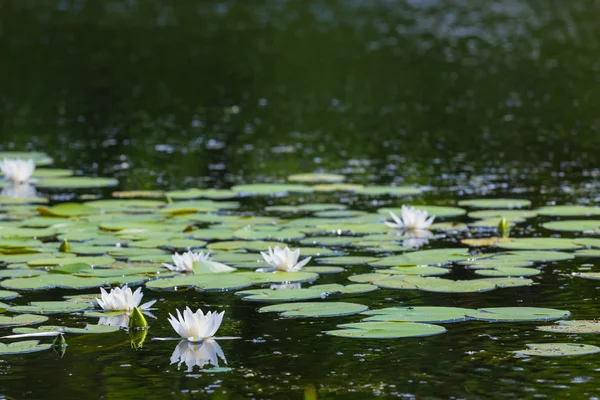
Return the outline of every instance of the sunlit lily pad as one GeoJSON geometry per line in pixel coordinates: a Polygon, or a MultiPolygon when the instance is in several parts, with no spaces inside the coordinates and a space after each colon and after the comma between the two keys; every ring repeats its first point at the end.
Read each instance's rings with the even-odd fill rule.
{"type": "Polygon", "coordinates": [[[90,305],[85,303],[80,303],[61,301],[45,301],[41,302],[31,302],[30,305],[12,306],[7,310],[9,311],[19,313],[44,314],[52,314],[63,313],[80,312],[90,308],[90,305]]]}
{"type": "Polygon", "coordinates": [[[22,159],[26,160],[30,159],[33,160],[36,166],[42,166],[49,165],[53,163],[53,159],[46,154],[41,152],[30,152],[8,151],[2,151],[0,154],[0,160],[4,159],[8,159],[12,160],[17,159],[22,159]]]}
{"type": "Polygon", "coordinates": [[[459,205],[464,207],[483,208],[506,209],[528,207],[532,204],[530,200],[522,199],[490,198],[488,199],[475,199],[459,201],[459,205]]]}
{"type": "Polygon", "coordinates": [[[323,192],[344,191],[353,192],[361,190],[365,187],[360,184],[336,183],[332,183],[330,184],[320,184],[312,186],[312,189],[315,191],[323,192]]]}
{"type": "Polygon", "coordinates": [[[523,220],[529,218],[535,217],[538,213],[534,210],[516,210],[496,209],[491,210],[480,210],[469,212],[468,215],[469,217],[478,219],[499,218],[506,218],[510,220],[523,220]]]}
{"type": "Polygon", "coordinates": [[[294,182],[302,182],[306,183],[321,182],[341,182],[345,180],[345,176],[343,175],[327,173],[303,173],[301,174],[296,174],[288,176],[287,180],[294,182]]]}
{"type": "Polygon", "coordinates": [[[40,315],[22,314],[13,317],[5,316],[0,316],[0,327],[23,326],[37,324],[42,323],[48,320],[48,317],[40,315]]]}
{"type": "Polygon", "coordinates": [[[581,250],[578,250],[573,254],[577,257],[592,258],[596,258],[600,257],[600,249],[585,249],[581,250]]]}
{"type": "Polygon", "coordinates": [[[302,204],[297,206],[298,210],[308,212],[315,212],[329,210],[342,210],[347,208],[344,204],[324,203],[310,203],[308,204],[302,204]]]}
{"type": "Polygon", "coordinates": [[[541,331],[556,333],[579,334],[600,334],[600,320],[568,320],[566,321],[559,321],[552,325],[538,326],[537,329],[541,331]]]}
{"type": "Polygon", "coordinates": [[[386,195],[395,196],[399,196],[416,195],[422,193],[422,191],[420,188],[411,186],[366,186],[356,192],[359,194],[371,196],[379,196],[386,195]]]}
{"type": "Polygon", "coordinates": [[[12,299],[15,298],[19,296],[18,292],[11,291],[5,290],[0,290],[0,299],[4,300],[8,299],[12,299]]]}
{"type": "Polygon", "coordinates": [[[232,187],[231,190],[237,193],[253,195],[281,195],[289,193],[308,193],[314,190],[309,186],[301,184],[247,184],[245,185],[237,185],[232,187]]]}
{"type": "Polygon", "coordinates": [[[590,345],[574,343],[542,343],[540,344],[525,344],[530,349],[526,350],[513,351],[513,353],[523,356],[544,356],[548,357],[567,356],[586,355],[600,353],[600,347],[590,345]]]}
{"type": "Polygon", "coordinates": [[[277,242],[259,241],[261,240],[253,241],[244,241],[240,240],[238,241],[227,241],[210,243],[206,247],[212,250],[222,250],[226,251],[237,250],[246,249],[244,250],[265,251],[270,247],[281,246],[281,243],[277,242]]]}
{"type": "Polygon", "coordinates": [[[364,320],[365,322],[386,321],[428,322],[435,323],[444,323],[465,321],[469,319],[468,313],[473,311],[472,309],[449,307],[435,307],[419,306],[415,307],[393,307],[373,310],[362,313],[372,316],[364,320]]]}
{"type": "MultiPolygon", "coordinates": [[[[20,278],[4,280],[0,282],[1,286],[8,289],[19,290],[39,290],[56,288],[75,289],[83,289],[104,286],[113,283],[130,283],[131,279],[126,277],[110,279],[111,278],[86,278],[61,274],[51,274],[30,278],[20,278]]],[[[134,278],[133,282],[139,281],[139,278],[134,278]]]]}
{"type": "Polygon", "coordinates": [[[37,258],[32,260],[28,262],[28,265],[33,267],[48,266],[57,266],[69,264],[80,263],[86,263],[95,266],[107,265],[111,264],[115,261],[113,257],[107,256],[98,256],[96,257],[67,257],[61,258],[57,257],[53,258],[37,258]]]}
{"type": "Polygon", "coordinates": [[[21,341],[9,343],[0,343],[0,355],[21,354],[36,352],[50,349],[52,345],[50,344],[40,344],[38,340],[29,340],[25,341],[21,341]]]}
{"type": "Polygon", "coordinates": [[[513,251],[502,253],[497,253],[493,260],[500,262],[511,261],[528,261],[543,262],[565,260],[574,258],[573,254],[564,252],[556,251],[528,251],[524,250],[522,251],[513,251]]]}
{"type": "Polygon", "coordinates": [[[561,221],[554,221],[545,223],[542,225],[545,229],[557,231],[575,232],[582,231],[580,232],[590,231],[592,232],[599,228],[600,228],[600,220],[565,220],[561,221]]]}
{"type": "Polygon", "coordinates": [[[0,279],[8,278],[27,277],[31,277],[43,275],[47,275],[47,271],[25,268],[23,269],[6,269],[0,270],[0,279]]]}
{"type": "Polygon", "coordinates": [[[552,216],[562,216],[566,217],[581,216],[591,216],[600,215],[600,207],[586,206],[547,206],[541,208],[537,210],[539,215],[552,216]]]}
{"type": "Polygon", "coordinates": [[[200,198],[215,199],[229,199],[237,196],[236,192],[230,190],[212,189],[200,189],[192,188],[192,189],[172,191],[167,192],[166,194],[169,198],[177,200],[184,200],[200,198]]]}
{"type": "Polygon", "coordinates": [[[321,274],[329,274],[340,273],[344,271],[344,268],[339,267],[321,266],[317,266],[315,267],[307,267],[303,268],[303,271],[307,272],[311,272],[321,274]]]}
{"type": "Polygon", "coordinates": [[[461,243],[473,247],[483,247],[494,246],[500,243],[506,242],[510,242],[511,240],[510,238],[494,237],[489,237],[485,238],[481,238],[465,239],[461,240],[461,243]]]}
{"type": "Polygon", "coordinates": [[[493,269],[478,269],[474,272],[478,275],[493,277],[506,276],[510,276],[517,277],[521,276],[523,277],[539,275],[541,272],[540,270],[532,268],[508,267],[497,267],[493,269]]]}
{"type": "Polygon", "coordinates": [[[313,299],[324,298],[332,294],[356,294],[365,293],[377,290],[376,286],[365,284],[353,284],[345,286],[337,284],[330,284],[328,285],[315,285],[307,288],[278,290],[266,289],[258,289],[236,292],[236,295],[243,296],[243,300],[254,301],[272,302],[285,301],[300,301],[313,299]]]}
{"type": "Polygon", "coordinates": [[[310,317],[314,318],[319,317],[330,317],[350,315],[359,313],[367,310],[368,307],[360,304],[341,302],[310,302],[306,303],[302,303],[280,304],[263,307],[259,309],[259,312],[281,312],[283,317],[310,317]]]}
{"type": "Polygon", "coordinates": [[[343,256],[341,257],[334,257],[320,258],[316,260],[319,264],[332,265],[357,265],[371,263],[377,261],[377,258],[360,256],[343,256]]]}
{"type": "Polygon", "coordinates": [[[479,320],[483,320],[493,322],[508,322],[531,321],[548,321],[566,318],[571,314],[569,311],[548,308],[526,307],[498,307],[496,308],[488,308],[480,309],[470,312],[468,315],[474,319],[479,320]]]}
{"type": "Polygon", "coordinates": [[[115,332],[120,330],[118,326],[103,325],[91,324],[87,324],[85,328],[58,326],[45,325],[37,328],[17,328],[13,329],[13,333],[18,334],[25,334],[45,332],[57,332],[77,334],[101,334],[115,332]]]}
{"type": "Polygon", "coordinates": [[[484,259],[464,261],[460,261],[458,264],[465,265],[470,269],[488,269],[500,267],[510,267],[514,268],[519,267],[527,267],[533,265],[533,261],[523,260],[519,260],[503,259],[499,257],[495,257],[490,259],[484,259]]]}
{"type": "Polygon", "coordinates": [[[573,242],[578,245],[591,247],[600,248],[600,238],[576,238],[572,240],[574,241],[573,242]]]}
{"type": "Polygon", "coordinates": [[[508,242],[501,242],[497,244],[497,247],[506,249],[525,250],[571,250],[581,247],[573,243],[572,239],[560,238],[515,238],[508,242]]]}
{"type": "Polygon", "coordinates": [[[353,338],[378,339],[395,338],[418,337],[428,336],[440,334],[446,331],[444,327],[436,325],[422,323],[404,322],[360,322],[337,326],[342,329],[327,331],[324,333],[334,336],[353,338]]]}
{"type": "Polygon", "coordinates": [[[412,266],[394,267],[387,269],[381,269],[376,272],[380,274],[401,275],[431,276],[443,275],[449,273],[449,269],[445,268],[425,266],[419,265],[421,266],[412,266]]]}
{"type": "Polygon", "coordinates": [[[400,255],[382,258],[378,261],[368,263],[377,267],[386,267],[408,265],[440,265],[458,261],[467,260],[473,258],[477,258],[469,254],[468,249],[450,248],[444,249],[436,249],[411,252],[400,255]]]}
{"type": "Polygon", "coordinates": [[[73,177],[53,178],[43,179],[36,183],[36,186],[43,189],[68,189],[91,188],[96,188],[109,187],[118,185],[118,180],[111,178],[78,177],[73,177]]]}

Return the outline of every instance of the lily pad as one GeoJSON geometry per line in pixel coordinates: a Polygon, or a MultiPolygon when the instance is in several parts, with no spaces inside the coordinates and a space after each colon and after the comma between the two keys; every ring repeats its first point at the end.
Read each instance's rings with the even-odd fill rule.
{"type": "Polygon", "coordinates": [[[48,320],[48,317],[40,315],[21,314],[14,317],[0,316],[0,327],[22,326],[42,323],[48,320]]]}
{"type": "Polygon", "coordinates": [[[374,262],[378,260],[377,258],[360,256],[344,256],[340,257],[336,257],[320,258],[315,261],[320,264],[331,265],[358,265],[370,263],[374,262]]]}
{"type": "Polygon", "coordinates": [[[381,269],[376,272],[380,274],[401,275],[430,276],[434,276],[448,274],[449,270],[446,268],[423,266],[405,266],[403,267],[394,267],[387,269],[381,269]]]}
{"type": "Polygon", "coordinates": [[[555,231],[576,232],[584,232],[589,231],[593,232],[600,227],[600,220],[565,220],[561,221],[555,221],[544,223],[542,226],[546,229],[555,231]]]}
{"type": "Polygon", "coordinates": [[[376,267],[386,267],[408,265],[442,265],[447,263],[477,258],[469,254],[468,249],[447,248],[445,249],[436,249],[411,252],[400,255],[382,258],[378,261],[368,263],[376,267]]]}
{"type": "Polygon", "coordinates": [[[90,308],[90,305],[85,303],[79,303],[63,301],[44,301],[42,302],[32,302],[27,306],[10,306],[7,310],[11,312],[21,313],[42,314],[48,315],[49,314],[65,313],[80,312],[90,308]]]}
{"type": "Polygon", "coordinates": [[[351,338],[383,339],[390,338],[422,337],[440,334],[446,331],[444,327],[436,325],[422,323],[404,322],[360,322],[337,326],[342,329],[328,331],[324,332],[328,335],[351,338]]]}
{"type": "Polygon", "coordinates": [[[513,221],[522,220],[529,218],[535,217],[538,213],[534,210],[515,210],[497,209],[492,210],[481,210],[469,212],[468,217],[477,219],[500,218],[506,218],[513,221]]]}
{"type": "Polygon", "coordinates": [[[277,304],[260,308],[258,312],[281,312],[283,317],[330,317],[350,315],[359,313],[367,310],[368,307],[360,304],[341,302],[309,302],[307,303],[277,304]]]}
{"type": "Polygon", "coordinates": [[[436,307],[418,306],[416,307],[394,307],[379,309],[363,312],[364,314],[373,316],[363,320],[367,322],[383,321],[410,322],[422,322],[441,323],[460,322],[469,320],[468,314],[474,310],[470,309],[453,307],[436,307]]]}
{"type": "Polygon", "coordinates": [[[492,277],[505,276],[522,277],[539,275],[541,272],[540,270],[532,268],[508,267],[499,267],[492,269],[479,269],[474,272],[478,275],[492,277]]]}
{"type": "Polygon", "coordinates": [[[459,201],[459,205],[464,207],[483,208],[506,209],[528,207],[532,204],[530,200],[522,199],[517,199],[497,198],[493,199],[475,199],[459,201]]]}
{"type": "Polygon", "coordinates": [[[500,242],[496,246],[504,249],[527,250],[572,250],[581,247],[575,244],[574,244],[572,239],[560,238],[515,238],[508,242],[500,242]]]}
{"type": "Polygon", "coordinates": [[[37,329],[33,328],[16,328],[12,330],[16,334],[25,334],[47,332],[57,332],[77,334],[99,334],[115,332],[120,330],[118,326],[101,325],[91,324],[87,324],[85,328],[70,327],[60,326],[53,326],[47,325],[38,327],[37,329]]]}
{"type": "Polygon", "coordinates": [[[232,187],[231,190],[237,193],[252,195],[283,195],[289,193],[309,193],[314,190],[309,186],[300,184],[247,184],[245,185],[237,185],[232,187]]]}
{"type": "Polygon", "coordinates": [[[308,288],[276,290],[268,289],[259,289],[236,292],[236,295],[243,296],[243,300],[254,301],[274,302],[283,301],[300,301],[313,299],[324,298],[332,294],[357,294],[369,292],[377,290],[376,286],[365,284],[353,284],[345,286],[337,284],[331,284],[329,285],[316,285],[308,288]]]}
{"type": "Polygon", "coordinates": [[[596,320],[571,320],[569,321],[557,321],[554,325],[538,326],[537,329],[541,331],[556,333],[579,334],[600,334],[600,321],[596,320]]]}
{"type": "Polygon", "coordinates": [[[417,195],[423,192],[420,188],[411,186],[367,186],[357,191],[358,194],[370,196],[383,196],[381,195],[398,196],[417,195]]]}
{"type": "Polygon", "coordinates": [[[523,356],[544,356],[548,357],[567,356],[586,355],[600,353],[600,348],[596,346],[576,343],[538,343],[536,344],[525,344],[529,348],[526,350],[513,351],[513,353],[523,356]]]}
{"type": "Polygon", "coordinates": [[[343,175],[327,173],[304,173],[302,174],[296,174],[288,176],[287,180],[294,182],[302,182],[306,183],[321,182],[341,182],[345,180],[345,176],[343,175]]]}
{"type": "Polygon", "coordinates": [[[556,251],[511,251],[509,252],[501,253],[497,253],[493,260],[498,262],[513,261],[526,261],[543,262],[565,260],[574,258],[573,254],[564,252],[556,251]]]}
{"type": "Polygon", "coordinates": [[[496,308],[488,308],[480,309],[470,312],[468,315],[474,319],[479,320],[483,320],[493,322],[510,322],[533,321],[548,321],[566,318],[571,314],[569,311],[548,308],[526,307],[498,307],[496,308]]]}
{"type": "Polygon", "coordinates": [[[43,179],[36,183],[36,186],[43,189],[68,189],[91,188],[96,188],[109,187],[118,185],[118,180],[111,178],[76,177],[65,177],[61,178],[53,178],[43,179]]]}
{"type": "Polygon", "coordinates": [[[21,354],[36,352],[50,349],[52,346],[52,344],[39,344],[39,340],[29,340],[25,341],[12,342],[8,344],[0,343],[0,355],[21,354]]]}
{"type": "Polygon", "coordinates": [[[547,206],[541,208],[537,210],[539,215],[550,216],[560,216],[564,217],[583,216],[591,216],[600,215],[600,207],[586,206],[547,206]]]}

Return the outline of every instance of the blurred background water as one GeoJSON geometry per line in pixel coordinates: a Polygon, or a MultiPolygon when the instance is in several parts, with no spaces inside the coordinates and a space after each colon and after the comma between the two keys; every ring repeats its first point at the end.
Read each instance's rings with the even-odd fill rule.
{"type": "MultiPolygon", "coordinates": [[[[75,168],[84,174],[119,177],[122,189],[228,187],[235,183],[282,180],[291,173],[321,170],[346,173],[351,181],[429,185],[440,190],[431,195],[453,199],[470,194],[500,194],[524,192],[539,205],[552,201],[597,202],[599,135],[600,2],[593,0],[489,0],[228,0],[0,0],[0,150],[41,150],[56,158],[55,166],[75,168]]],[[[86,343],[68,348],[72,358],[58,360],[47,353],[3,361],[0,391],[16,398],[205,398],[300,398],[306,385],[316,385],[322,397],[369,398],[376,395],[434,398],[556,398],[558,389],[562,398],[597,398],[596,369],[577,360],[537,362],[526,367],[493,358],[495,346],[510,344],[517,333],[526,334],[535,326],[483,329],[468,324],[452,336],[440,336],[426,341],[344,342],[344,348],[334,348],[310,322],[280,322],[273,328],[273,316],[258,315],[249,305],[245,315],[238,309],[232,333],[242,331],[256,342],[230,342],[222,346],[238,374],[189,377],[174,368],[164,373],[174,343],[156,344],[154,350],[129,351],[125,339],[119,351],[98,352],[115,342],[101,338],[75,338],[86,343]],[[490,357],[466,359],[469,344],[475,352],[485,348],[490,357]]],[[[566,305],[575,293],[561,293],[549,272],[548,285],[536,290],[536,306],[558,306],[546,296],[558,296],[566,305]]],[[[490,303],[506,301],[506,292],[487,295],[490,303]]],[[[455,296],[456,305],[469,306],[469,296],[455,296]]],[[[593,304],[581,309],[583,317],[594,317],[593,304]]],[[[578,288],[595,294],[593,283],[584,282],[578,288]]],[[[381,290],[371,303],[384,302],[388,293],[381,290]]],[[[184,304],[181,296],[167,299],[174,305],[184,304]]]]}

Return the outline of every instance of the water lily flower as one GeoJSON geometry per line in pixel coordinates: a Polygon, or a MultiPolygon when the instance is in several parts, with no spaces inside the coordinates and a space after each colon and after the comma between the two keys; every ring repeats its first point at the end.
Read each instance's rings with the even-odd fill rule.
{"type": "Polygon", "coordinates": [[[201,368],[208,364],[218,368],[219,364],[219,358],[227,364],[227,361],[221,348],[215,340],[208,339],[200,343],[193,343],[183,340],[179,342],[171,356],[170,360],[171,364],[178,363],[178,369],[184,363],[187,365],[187,372],[191,372],[194,366],[201,368]]]}
{"type": "Polygon", "coordinates": [[[183,338],[191,342],[199,342],[214,336],[222,322],[224,312],[219,313],[210,311],[205,314],[199,308],[195,313],[187,306],[182,315],[178,309],[177,311],[177,319],[171,313],[170,315],[169,321],[175,331],[183,338]]]}
{"type": "Polygon", "coordinates": [[[311,260],[311,256],[299,262],[298,261],[300,254],[300,250],[298,247],[295,251],[291,251],[289,247],[281,248],[277,245],[274,250],[269,247],[269,253],[261,252],[261,254],[266,262],[279,271],[290,272],[298,272],[311,260]]]}
{"type": "Polygon", "coordinates": [[[16,183],[22,183],[28,181],[32,175],[35,169],[35,164],[33,160],[13,159],[3,159],[0,163],[0,169],[5,178],[6,179],[16,183]]]}
{"type": "Polygon", "coordinates": [[[194,272],[194,264],[198,262],[198,269],[200,273],[213,273],[230,272],[235,271],[235,269],[224,264],[212,261],[209,251],[205,254],[204,252],[195,253],[190,251],[180,254],[176,253],[172,256],[173,264],[164,263],[163,266],[172,271],[181,272],[194,272]]]}
{"type": "Polygon", "coordinates": [[[385,224],[391,228],[412,231],[425,230],[430,228],[436,216],[428,216],[427,210],[418,210],[411,206],[402,205],[402,213],[400,218],[393,212],[389,212],[394,222],[390,222],[386,221],[385,224]]]}
{"type": "Polygon", "coordinates": [[[151,301],[144,304],[140,305],[143,295],[140,287],[133,293],[130,287],[118,288],[112,288],[109,294],[104,288],[100,288],[101,292],[101,299],[96,298],[99,305],[106,311],[130,311],[135,307],[139,306],[142,310],[146,310],[154,304],[156,300],[151,301]]]}
{"type": "Polygon", "coordinates": [[[28,183],[18,183],[10,182],[5,186],[1,189],[0,196],[6,197],[19,198],[33,198],[37,197],[37,193],[35,187],[28,183]]]}

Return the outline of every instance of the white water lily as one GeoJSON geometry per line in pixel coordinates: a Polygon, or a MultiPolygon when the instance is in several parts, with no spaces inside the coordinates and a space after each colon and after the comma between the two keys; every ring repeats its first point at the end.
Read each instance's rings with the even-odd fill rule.
{"type": "Polygon", "coordinates": [[[134,307],[138,307],[143,310],[145,310],[152,306],[157,301],[155,300],[151,301],[144,304],[140,305],[143,295],[140,287],[133,293],[130,287],[118,288],[112,288],[109,294],[104,288],[100,288],[101,292],[101,299],[96,298],[99,305],[106,311],[131,311],[134,307]]]}
{"type": "Polygon", "coordinates": [[[227,361],[221,348],[215,340],[208,339],[200,343],[192,343],[185,340],[180,341],[171,356],[170,360],[171,364],[178,363],[178,369],[184,363],[187,365],[187,372],[192,371],[193,367],[197,366],[202,369],[205,365],[209,364],[215,367],[219,367],[219,358],[227,364],[227,361]]]}
{"type": "Polygon", "coordinates": [[[13,159],[3,159],[0,163],[0,169],[5,178],[6,179],[16,183],[22,183],[28,181],[32,175],[35,169],[35,164],[33,160],[13,159]]]}
{"type": "Polygon", "coordinates": [[[411,206],[403,205],[401,210],[402,212],[400,218],[393,212],[389,212],[394,222],[390,222],[386,221],[385,224],[391,228],[412,231],[425,230],[430,228],[436,216],[428,216],[428,212],[425,210],[418,210],[411,206]]]}
{"type": "Polygon", "coordinates": [[[163,266],[164,266],[172,271],[181,272],[194,272],[194,263],[199,263],[199,273],[218,273],[235,271],[235,269],[224,264],[213,261],[212,262],[209,251],[205,254],[204,252],[195,253],[190,251],[180,254],[176,253],[172,256],[173,264],[164,263],[163,266]]]}
{"type": "Polygon", "coordinates": [[[269,247],[269,253],[261,252],[261,254],[266,262],[279,271],[290,272],[298,272],[311,260],[311,256],[299,262],[298,261],[300,254],[300,250],[298,247],[295,251],[291,251],[289,247],[281,248],[277,245],[274,250],[269,247]]]}
{"type": "Polygon", "coordinates": [[[33,198],[37,197],[37,193],[35,187],[28,183],[18,183],[10,182],[5,186],[1,189],[0,196],[6,197],[19,198],[33,198]]]}
{"type": "Polygon", "coordinates": [[[208,311],[205,315],[200,308],[195,313],[187,306],[182,315],[178,309],[177,311],[177,319],[171,313],[170,315],[169,321],[175,331],[183,338],[191,342],[199,342],[209,338],[213,337],[219,328],[222,322],[224,312],[220,313],[208,311]]]}

